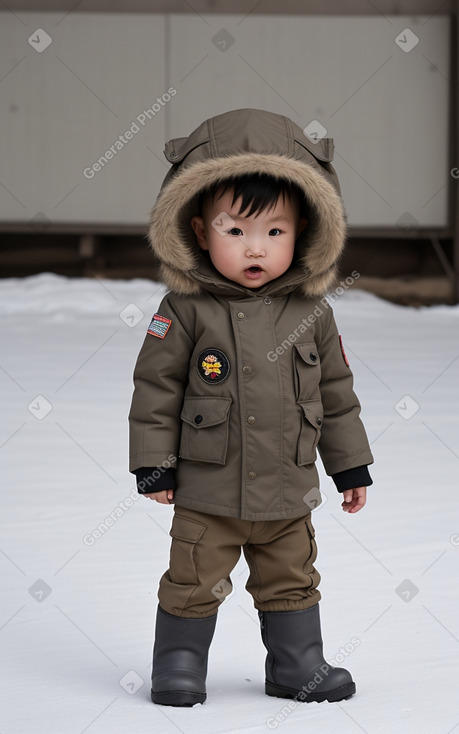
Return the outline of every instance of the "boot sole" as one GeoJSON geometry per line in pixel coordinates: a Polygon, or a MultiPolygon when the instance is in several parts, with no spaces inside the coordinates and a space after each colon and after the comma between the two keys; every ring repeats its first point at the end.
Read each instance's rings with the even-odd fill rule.
{"type": "Polygon", "coordinates": [[[294,689],[286,688],[270,682],[266,681],[265,686],[265,693],[270,696],[293,699],[297,699],[298,701],[307,703],[314,702],[320,703],[325,701],[332,702],[336,702],[351,698],[356,692],[356,686],[354,681],[332,690],[321,693],[306,693],[302,690],[298,691],[294,689]]]}
{"type": "Polygon", "coordinates": [[[180,707],[191,707],[198,703],[203,703],[206,699],[206,693],[196,693],[188,691],[165,691],[155,692],[151,690],[151,701],[156,704],[180,707]]]}

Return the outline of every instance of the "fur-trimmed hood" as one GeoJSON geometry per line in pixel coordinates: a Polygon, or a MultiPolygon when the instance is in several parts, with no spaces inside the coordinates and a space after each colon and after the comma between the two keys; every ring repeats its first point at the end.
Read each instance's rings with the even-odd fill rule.
{"type": "Polygon", "coordinates": [[[166,144],[164,154],[172,166],[165,179],[151,215],[149,234],[151,247],[161,262],[162,279],[171,291],[185,295],[198,294],[204,290],[226,295],[245,295],[253,291],[227,279],[214,268],[207,254],[199,248],[190,223],[191,217],[199,214],[198,205],[199,194],[206,187],[231,176],[255,173],[263,173],[295,183],[304,193],[310,214],[308,225],[296,241],[299,255],[285,274],[257,289],[257,294],[282,294],[298,288],[305,297],[323,296],[334,283],[338,261],[343,249],[346,235],[346,220],[341,199],[339,183],[333,165],[333,140],[327,137],[315,142],[305,135],[299,126],[284,116],[258,109],[240,109],[221,114],[202,123],[189,137],[173,139],[166,144]]]}

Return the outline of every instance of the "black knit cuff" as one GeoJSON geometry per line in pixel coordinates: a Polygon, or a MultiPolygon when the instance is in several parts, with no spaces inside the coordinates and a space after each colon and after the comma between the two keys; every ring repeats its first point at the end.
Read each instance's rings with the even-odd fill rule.
{"type": "Polygon", "coordinates": [[[337,488],[338,492],[344,492],[345,490],[352,489],[359,487],[367,487],[373,484],[373,481],[369,473],[367,464],[359,467],[346,470],[332,475],[332,478],[337,488]]]}
{"type": "Polygon", "coordinates": [[[174,468],[168,468],[156,467],[148,468],[142,467],[134,471],[137,482],[137,489],[140,494],[148,494],[163,491],[169,489],[176,490],[176,477],[174,468]]]}

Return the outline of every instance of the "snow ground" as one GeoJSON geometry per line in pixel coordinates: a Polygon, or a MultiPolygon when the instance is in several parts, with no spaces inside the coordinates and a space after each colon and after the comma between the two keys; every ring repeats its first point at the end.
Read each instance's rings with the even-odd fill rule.
{"type": "Polygon", "coordinates": [[[336,704],[299,704],[289,709],[288,702],[263,695],[264,652],[250,595],[244,590],[247,569],[242,559],[232,574],[235,590],[222,606],[210,655],[207,703],[187,710],[156,706],[149,701],[149,679],[157,583],[168,562],[171,509],[136,496],[133,478],[127,471],[127,417],[132,389],[132,369],[150,318],[165,291],[163,286],[144,280],[120,281],[71,279],[45,274],[27,278],[0,280],[0,308],[2,312],[0,461],[2,469],[2,526],[0,562],[3,584],[0,618],[0,654],[3,670],[0,734],[210,733],[241,732],[252,734],[311,732],[318,734],[449,734],[459,732],[458,671],[459,636],[458,589],[459,524],[457,482],[459,452],[458,407],[459,346],[459,307],[398,308],[361,291],[346,292],[335,304],[335,313],[353,370],[376,463],[367,507],[355,517],[344,514],[331,480],[322,473],[322,488],[327,500],[313,513],[319,548],[317,566],[322,575],[321,612],[326,656],[351,669],[359,691],[351,700],[336,704]],[[97,539],[92,532],[112,514],[116,518],[97,539]]]}

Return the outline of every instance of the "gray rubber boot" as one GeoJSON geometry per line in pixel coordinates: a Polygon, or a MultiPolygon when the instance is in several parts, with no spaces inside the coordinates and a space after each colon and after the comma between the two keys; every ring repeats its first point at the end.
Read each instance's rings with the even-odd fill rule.
{"type": "Polygon", "coordinates": [[[173,706],[191,706],[206,701],[206,682],[208,653],[215,629],[217,614],[204,618],[185,618],[172,615],[157,607],[156,627],[153,660],[151,698],[154,703],[173,706]]]}
{"type": "Polygon", "coordinates": [[[332,702],[350,698],[357,690],[348,670],[331,667],[324,659],[320,623],[319,604],[308,609],[290,612],[258,612],[261,625],[262,640],[268,652],[265,665],[266,671],[265,691],[267,695],[285,698],[294,698],[300,701],[332,702]]]}

